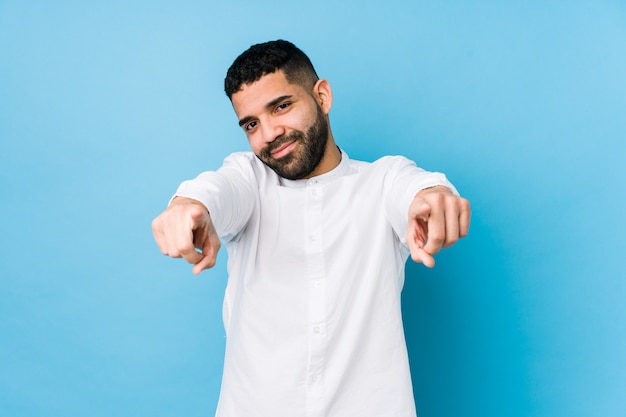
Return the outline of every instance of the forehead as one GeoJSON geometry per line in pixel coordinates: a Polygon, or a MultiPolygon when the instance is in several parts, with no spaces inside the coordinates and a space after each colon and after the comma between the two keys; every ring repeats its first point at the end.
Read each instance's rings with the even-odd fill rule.
{"type": "Polygon", "coordinates": [[[276,72],[264,75],[258,80],[250,84],[243,85],[241,89],[232,95],[231,99],[233,107],[238,117],[243,117],[253,115],[262,111],[268,104],[278,97],[285,96],[291,96],[298,97],[306,93],[304,89],[298,84],[290,84],[282,71],[278,70],[276,72]]]}

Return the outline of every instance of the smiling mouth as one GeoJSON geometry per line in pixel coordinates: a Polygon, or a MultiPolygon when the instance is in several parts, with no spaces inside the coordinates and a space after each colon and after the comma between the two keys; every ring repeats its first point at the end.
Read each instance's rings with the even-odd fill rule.
{"type": "Polygon", "coordinates": [[[270,153],[271,155],[274,159],[278,159],[290,153],[295,146],[297,142],[296,140],[292,140],[281,145],[276,149],[271,151],[270,153]]]}

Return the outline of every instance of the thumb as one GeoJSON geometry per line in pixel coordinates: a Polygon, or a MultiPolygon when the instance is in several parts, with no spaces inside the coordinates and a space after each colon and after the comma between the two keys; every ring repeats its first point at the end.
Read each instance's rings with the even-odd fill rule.
{"type": "Polygon", "coordinates": [[[428,219],[431,212],[432,208],[428,202],[421,198],[415,198],[409,208],[408,223],[406,239],[413,261],[423,264],[428,267],[433,267],[435,262],[433,256],[424,249],[427,240],[428,230],[428,219]]]}
{"type": "Polygon", "coordinates": [[[412,260],[418,263],[421,263],[430,268],[434,266],[435,262],[433,256],[424,249],[426,242],[426,232],[424,229],[424,225],[419,223],[426,222],[416,218],[410,218],[406,236],[406,240],[412,260]]]}
{"type": "Polygon", "coordinates": [[[194,204],[190,209],[189,214],[189,218],[191,229],[194,230],[201,228],[206,225],[207,221],[207,217],[208,212],[203,208],[194,204]]]}
{"type": "Polygon", "coordinates": [[[197,232],[198,241],[194,245],[202,251],[202,258],[196,263],[194,265],[192,269],[193,273],[197,275],[206,269],[212,268],[216,264],[218,252],[221,246],[221,244],[217,235],[212,228],[203,228],[197,232]]]}
{"type": "Polygon", "coordinates": [[[220,241],[209,214],[206,210],[200,209],[200,210],[191,212],[190,217],[192,221],[192,230],[194,230],[194,246],[201,251],[202,257],[199,261],[194,264],[193,273],[198,274],[206,269],[212,268],[216,264],[218,252],[221,246],[220,241]]]}

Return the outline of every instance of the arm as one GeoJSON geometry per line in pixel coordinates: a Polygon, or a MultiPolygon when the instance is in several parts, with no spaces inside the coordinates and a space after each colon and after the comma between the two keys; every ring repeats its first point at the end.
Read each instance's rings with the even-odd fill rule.
{"type": "Polygon", "coordinates": [[[443,248],[453,245],[458,239],[466,236],[469,228],[471,213],[469,201],[456,195],[448,188],[441,185],[420,190],[415,196],[409,207],[406,240],[410,250],[412,259],[416,262],[422,263],[428,267],[433,267],[435,263],[433,256],[443,248]]]}
{"type": "Polygon", "coordinates": [[[256,190],[251,164],[252,156],[244,154],[233,154],[226,158],[221,168],[213,172],[204,172],[194,179],[182,182],[167,209],[152,222],[154,238],[163,254],[177,258],[183,258],[193,266],[193,272],[197,274],[214,266],[220,246],[220,238],[228,240],[237,234],[244,226],[250,217],[256,200],[256,190]]]}
{"type": "Polygon", "coordinates": [[[210,215],[205,206],[197,200],[181,197],[175,197],[171,203],[152,223],[153,234],[156,242],[163,254],[175,258],[184,258],[188,263],[193,264],[193,273],[197,275],[205,269],[211,268],[215,265],[218,251],[221,245],[210,215]]]}

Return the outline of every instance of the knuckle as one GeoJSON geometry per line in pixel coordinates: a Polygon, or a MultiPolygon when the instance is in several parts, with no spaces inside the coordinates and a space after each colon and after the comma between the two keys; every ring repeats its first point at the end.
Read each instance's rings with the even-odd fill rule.
{"type": "Polygon", "coordinates": [[[429,243],[441,245],[445,240],[445,236],[446,235],[441,232],[432,232],[430,236],[429,237],[429,243]]]}
{"type": "Polygon", "coordinates": [[[461,210],[461,206],[460,202],[459,197],[452,195],[448,196],[446,196],[446,198],[442,203],[445,207],[445,209],[458,214],[461,210]]]}
{"type": "Polygon", "coordinates": [[[161,227],[161,222],[160,217],[158,217],[154,219],[153,220],[151,224],[151,225],[153,233],[160,231],[161,227]]]}
{"type": "Polygon", "coordinates": [[[180,251],[176,249],[173,249],[168,251],[167,255],[174,258],[178,258],[182,257],[182,255],[180,251]]]}
{"type": "Polygon", "coordinates": [[[177,248],[177,253],[182,256],[186,258],[191,258],[196,253],[197,253],[194,248],[186,246],[181,247],[177,248]]]}
{"type": "Polygon", "coordinates": [[[444,200],[445,196],[445,195],[442,194],[437,192],[433,192],[425,195],[425,201],[430,205],[439,205],[444,200]]]}

